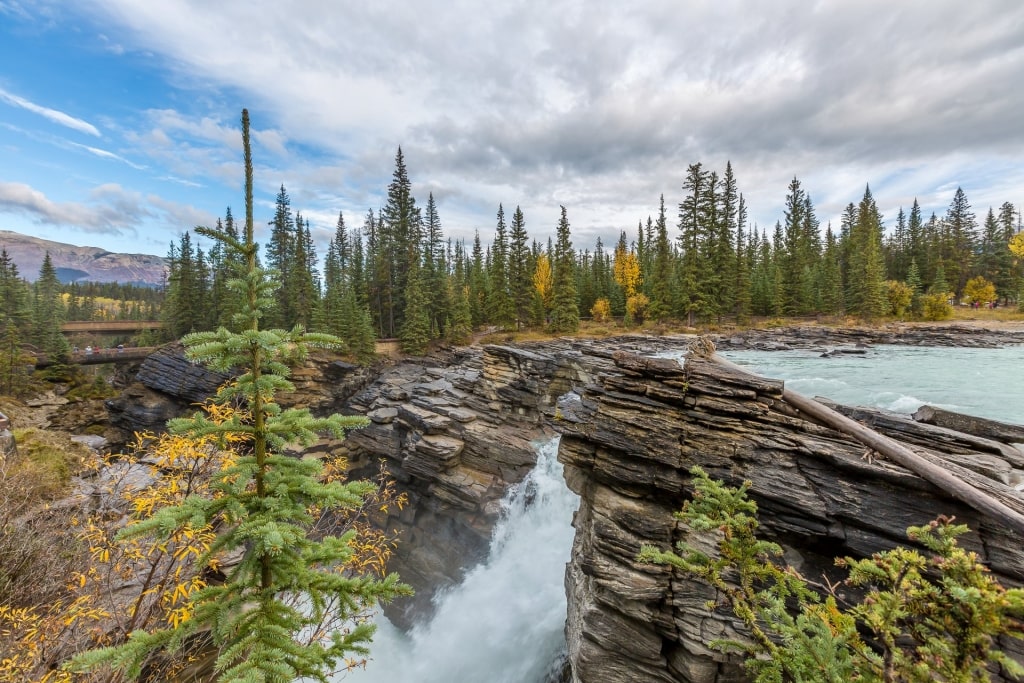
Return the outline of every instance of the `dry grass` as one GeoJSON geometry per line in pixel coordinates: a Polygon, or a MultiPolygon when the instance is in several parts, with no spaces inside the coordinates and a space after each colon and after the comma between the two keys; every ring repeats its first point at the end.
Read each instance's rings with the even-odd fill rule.
{"type": "Polygon", "coordinates": [[[71,477],[80,469],[89,452],[85,446],[71,442],[66,434],[34,428],[12,430],[17,443],[17,452],[9,456],[0,456],[0,604],[17,605],[33,604],[62,590],[68,567],[77,559],[75,532],[68,522],[66,511],[53,510],[51,503],[69,494],[71,477]]]}

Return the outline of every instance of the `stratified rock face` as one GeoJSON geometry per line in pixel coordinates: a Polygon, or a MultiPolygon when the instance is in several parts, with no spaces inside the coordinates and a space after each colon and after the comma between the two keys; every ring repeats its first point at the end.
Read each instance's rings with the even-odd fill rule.
{"type": "MultiPolygon", "coordinates": [[[[581,683],[631,683],[639,680],[710,683],[746,680],[736,661],[709,649],[705,643],[735,633],[736,623],[723,611],[709,612],[705,603],[714,597],[706,586],[687,580],[667,568],[636,563],[635,557],[643,543],[670,549],[682,536],[672,516],[689,494],[689,469],[696,465],[732,485],[752,480],[751,494],[759,506],[763,531],[786,548],[786,560],[808,577],[835,576],[833,556],[862,556],[906,542],[906,527],[926,523],[941,514],[954,515],[973,530],[961,543],[980,554],[1000,580],[1018,586],[1024,579],[1024,548],[1015,534],[941,492],[917,476],[885,460],[865,461],[864,447],[838,433],[802,418],[782,400],[782,384],[733,372],[708,361],[690,360],[683,369],[673,361],[616,353],[617,372],[604,373],[563,416],[559,459],[565,464],[568,485],[582,497],[574,524],[577,532],[566,578],[569,606],[567,629],[572,680],[581,683]]],[[[990,487],[1023,511],[1024,505],[1007,484],[1019,479],[1019,456],[997,444],[951,438],[947,431],[886,415],[874,427],[931,454],[952,453],[948,459],[991,478],[990,487]]],[[[1007,644],[1015,658],[1022,659],[1018,643],[1007,644]]]]}
{"type": "Polygon", "coordinates": [[[382,458],[410,504],[402,510],[393,509],[385,525],[400,534],[400,541],[389,566],[416,589],[416,598],[396,602],[385,610],[391,619],[403,627],[430,613],[434,592],[457,581],[468,568],[485,558],[492,530],[500,512],[500,501],[511,484],[521,481],[537,461],[533,443],[553,433],[544,426],[545,413],[551,414],[560,376],[573,374],[550,355],[491,345],[483,349],[464,349],[445,357],[398,364],[350,401],[348,409],[369,416],[370,426],[349,434],[346,443],[357,476],[369,476],[382,458]]]}
{"type": "MultiPolygon", "coordinates": [[[[134,432],[163,432],[168,420],[194,412],[197,406],[214,395],[220,386],[231,379],[231,375],[213,371],[187,360],[182,345],[174,343],[163,346],[143,361],[134,379],[119,396],[106,402],[111,426],[122,431],[122,442],[128,440],[134,432]]],[[[340,410],[344,401],[371,381],[375,371],[325,356],[313,355],[303,367],[295,368],[289,376],[296,390],[279,398],[284,407],[303,406],[318,414],[340,410]]]]}

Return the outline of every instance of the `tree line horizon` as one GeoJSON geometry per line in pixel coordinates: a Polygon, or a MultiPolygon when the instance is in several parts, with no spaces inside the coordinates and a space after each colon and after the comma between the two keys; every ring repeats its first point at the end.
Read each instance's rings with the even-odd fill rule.
{"type": "MultiPolygon", "coordinates": [[[[677,321],[690,325],[763,316],[848,315],[870,320],[886,317],[940,318],[949,315],[948,303],[963,300],[1006,305],[1022,302],[1022,258],[1012,250],[1021,239],[1021,212],[1008,200],[979,220],[960,186],[945,213],[925,217],[916,198],[907,213],[902,206],[888,231],[868,185],[858,203],[848,203],[835,230],[829,221],[823,231],[810,196],[796,176],[788,185],[782,216],[770,229],[750,223],[745,199],[729,161],[721,173],[698,162],[688,166],[681,185],[682,199],[670,209],[661,195],[656,213],[619,234],[616,244],[573,245],[568,209],[563,205],[553,238],[531,240],[519,205],[506,216],[504,204],[498,204],[492,243],[482,243],[479,229],[471,240],[446,237],[432,192],[422,208],[413,195],[404,156],[399,146],[384,207],[368,210],[359,226],[351,226],[342,211],[322,261],[313,240],[309,220],[293,207],[284,185],[280,186],[261,259],[275,273],[280,290],[265,322],[272,327],[292,328],[296,324],[342,336],[356,356],[372,356],[374,339],[399,337],[406,352],[421,353],[434,341],[465,342],[477,328],[540,329],[555,333],[575,332],[582,316],[600,321],[618,317],[628,326],[677,321]]],[[[169,247],[165,296],[159,311],[171,338],[230,325],[233,313],[227,283],[237,266],[218,244],[205,249],[187,229],[169,247]]],[[[230,206],[215,228],[238,234],[230,206]]],[[[82,317],[73,291],[62,315],[67,319],[82,317]]],[[[47,277],[43,288],[52,299],[53,283],[47,277]]]]}
{"type": "MultiPolygon", "coordinates": [[[[414,198],[404,156],[399,146],[385,205],[362,216],[362,226],[351,227],[341,211],[320,270],[308,219],[295,210],[282,184],[262,257],[278,275],[281,292],[268,324],[287,327],[297,324],[338,334],[363,349],[367,339],[399,337],[408,352],[421,352],[434,340],[464,341],[473,330],[490,325],[501,329],[544,328],[557,334],[576,331],[581,316],[621,316],[627,324],[680,320],[690,325],[730,318],[822,314],[880,318],[887,315],[924,314],[925,294],[960,300],[971,278],[981,277],[995,288],[991,298],[1007,305],[1020,299],[1021,267],[1009,247],[1019,228],[1019,211],[1008,201],[979,221],[960,187],[945,214],[924,217],[916,199],[907,214],[901,207],[893,228],[887,232],[869,186],[858,204],[848,203],[837,231],[828,223],[823,232],[810,197],[796,177],[788,185],[783,217],[770,230],[749,225],[745,200],[729,161],[722,173],[695,162],[687,168],[681,187],[683,196],[672,217],[662,194],[657,212],[628,232],[622,229],[617,244],[573,245],[566,206],[546,243],[530,239],[522,209],[497,208],[493,241],[484,246],[478,229],[472,240],[446,238],[432,192],[422,209],[414,198]]],[[[218,306],[230,267],[216,248],[204,253],[186,231],[170,250],[166,318],[174,334],[223,325],[232,313],[218,306]]],[[[236,229],[230,208],[217,224],[229,233],[236,229]]]]}

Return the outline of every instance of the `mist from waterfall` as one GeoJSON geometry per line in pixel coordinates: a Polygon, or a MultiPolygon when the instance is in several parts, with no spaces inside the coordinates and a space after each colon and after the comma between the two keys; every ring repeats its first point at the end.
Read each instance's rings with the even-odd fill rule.
{"type": "Polygon", "coordinates": [[[522,483],[512,488],[503,501],[503,514],[493,533],[488,560],[468,572],[461,583],[435,598],[436,612],[430,620],[417,626],[407,635],[382,619],[371,647],[372,658],[366,669],[340,675],[336,680],[357,683],[412,681],[419,683],[541,683],[564,648],[564,624],[566,616],[564,573],[575,534],[570,522],[580,499],[567,488],[557,459],[558,437],[537,446],[538,457],[536,466],[522,483]]]}

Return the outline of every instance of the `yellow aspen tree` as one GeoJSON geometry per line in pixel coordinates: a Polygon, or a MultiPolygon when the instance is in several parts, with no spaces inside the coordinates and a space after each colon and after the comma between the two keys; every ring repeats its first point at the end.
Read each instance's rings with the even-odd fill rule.
{"type": "Polygon", "coordinates": [[[533,283],[535,291],[542,301],[546,310],[550,309],[553,284],[553,276],[550,261],[545,253],[538,256],[533,278],[533,283]]]}
{"type": "Polygon", "coordinates": [[[640,262],[635,252],[626,249],[620,244],[616,249],[614,254],[613,277],[623,290],[627,300],[636,294],[637,289],[642,282],[640,262]]]}

